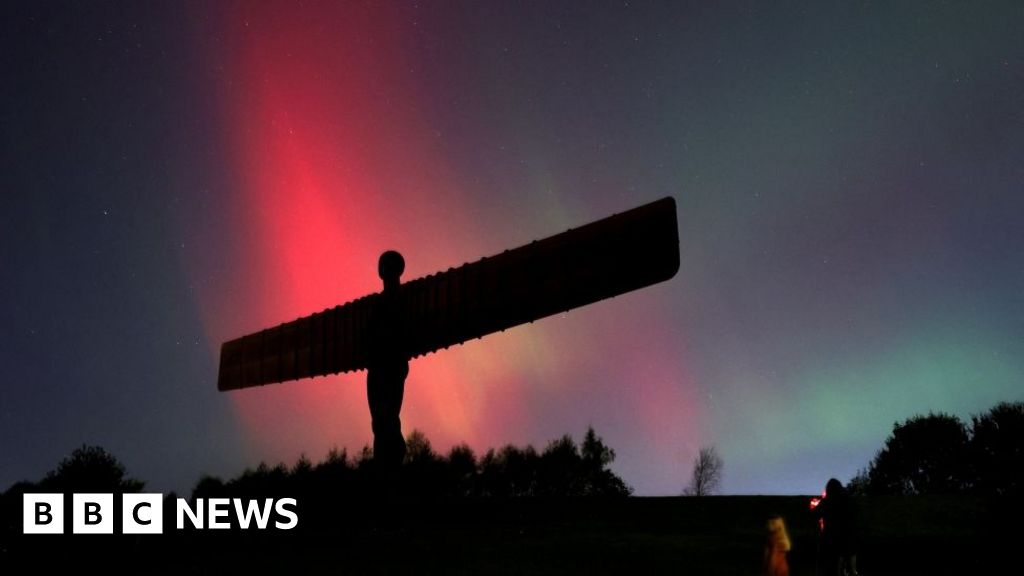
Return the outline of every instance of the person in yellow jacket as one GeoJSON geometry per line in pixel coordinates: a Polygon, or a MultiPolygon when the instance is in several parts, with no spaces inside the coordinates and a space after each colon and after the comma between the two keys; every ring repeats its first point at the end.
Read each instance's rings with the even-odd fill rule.
{"type": "Polygon", "coordinates": [[[767,522],[767,536],[765,544],[763,567],[763,576],[789,576],[789,571],[787,555],[791,548],[791,542],[782,516],[773,516],[767,522]]]}

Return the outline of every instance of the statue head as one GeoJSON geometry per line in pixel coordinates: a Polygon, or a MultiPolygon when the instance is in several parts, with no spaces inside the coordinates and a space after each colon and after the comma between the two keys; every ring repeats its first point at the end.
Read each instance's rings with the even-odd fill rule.
{"type": "Polygon", "coordinates": [[[397,286],[399,282],[400,277],[404,271],[405,265],[404,257],[398,252],[393,250],[389,250],[382,253],[379,259],[378,266],[378,273],[383,282],[386,289],[392,286],[397,286]]]}

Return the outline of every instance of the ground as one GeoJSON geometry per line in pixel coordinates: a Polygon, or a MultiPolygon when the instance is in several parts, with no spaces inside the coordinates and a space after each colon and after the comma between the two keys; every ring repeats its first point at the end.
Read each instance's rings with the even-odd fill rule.
{"type": "MultiPolygon", "coordinates": [[[[340,500],[334,503],[299,502],[300,527],[289,531],[177,531],[171,524],[162,536],[40,536],[8,535],[1,564],[23,560],[45,564],[96,562],[119,571],[210,573],[457,574],[647,574],[758,575],[766,520],[775,513],[784,516],[793,542],[790,563],[793,576],[814,575],[817,549],[816,528],[808,513],[808,497],[738,497],[636,498],[613,500],[457,500],[404,505],[378,518],[369,515],[365,500],[340,500]]],[[[866,576],[924,574],[994,574],[1009,558],[1008,546],[1021,541],[1022,529],[1015,522],[1022,508],[1020,502],[962,497],[875,498],[859,499],[862,527],[860,570],[866,576]]],[[[168,520],[173,523],[173,509],[167,509],[168,520]]]]}

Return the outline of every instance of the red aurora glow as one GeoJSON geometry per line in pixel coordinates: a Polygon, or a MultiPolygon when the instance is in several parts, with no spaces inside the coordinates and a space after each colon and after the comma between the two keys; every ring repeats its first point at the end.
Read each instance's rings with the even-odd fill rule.
{"type": "MultiPolygon", "coordinates": [[[[487,234],[489,220],[503,215],[477,215],[457,175],[451,174],[412,96],[431,87],[411,84],[408,57],[387,8],[364,9],[343,2],[309,6],[244,3],[223,19],[223,41],[229,52],[217,93],[237,189],[231,191],[225,221],[234,239],[229,293],[201,295],[207,331],[212,344],[377,291],[376,258],[385,249],[400,249],[408,261],[406,280],[486,255],[496,244],[487,234]]],[[[630,306],[633,295],[597,305],[593,312],[576,313],[519,328],[412,362],[402,419],[406,432],[418,427],[442,449],[462,441],[478,449],[506,443],[542,442],[567,432],[580,435],[589,422],[609,438],[627,437],[650,452],[635,457],[678,460],[676,453],[657,454],[663,438],[693,436],[695,416],[679,382],[685,372],[681,359],[668,358],[664,338],[673,336],[660,318],[656,288],[642,300],[647,309],[639,317],[630,306]]],[[[356,450],[371,440],[363,373],[269,386],[230,394],[255,459],[293,461],[301,451],[318,460],[332,445],[356,450]]]]}

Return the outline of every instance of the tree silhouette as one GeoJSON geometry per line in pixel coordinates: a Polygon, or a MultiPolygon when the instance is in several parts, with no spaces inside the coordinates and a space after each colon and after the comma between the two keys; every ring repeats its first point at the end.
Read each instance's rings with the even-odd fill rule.
{"type": "Polygon", "coordinates": [[[196,485],[192,492],[192,499],[193,503],[197,498],[203,498],[222,497],[226,492],[223,480],[215,476],[203,475],[196,485]]]}
{"type": "Polygon", "coordinates": [[[972,432],[969,444],[970,460],[973,465],[975,489],[981,493],[991,495],[1021,495],[1024,484],[1024,402],[1009,403],[1003,402],[994,407],[988,413],[972,417],[972,432]]]}
{"type": "Polygon", "coordinates": [[[126,476],[126,469],[116,458],[101,447],[84,445],[75,450],[60,462],[55,470],[48,473],[39,485],[43,488],[59,492],[127,493],[141,491],[145,483],[126,476]]]}
{"type": "Polygon", "coordinates": [[[724,463],[714,446],[708,446],[700,449],[698,455],[695,459],[690,484],[683,493],[687,495],[698,496],[705,496],[717,491],[721,481],[724,463]]]}
{"type": "Polygon", "coordinates": [[[421,496],[436,496],[444,492],[445,472],[446,462],[434,451],[430,442],[420,430],[413,430],[406,439],[407,449],[404,460],[404,473],[405,495],[414,497],[421,496]]]}
{"type": "Polygon", "coordinates": [[[582,490],[581,496],[627,496],[632,493],[632,489],[609,468],[616,456],[615,451],[604,444],[602,440],[595,432],[592,427],[589,426],[580,449],[582,462],[581,470],[582,490]]]}
{"type": "Polygon", "coordinates": [[[536,495],[537,475],[539,456],[534,448],[529,445],[524,448],[519,448],[511,444],[504,447],[499,451],[488,450],[480,464],[481,495],[500,497],[519,497],[536,495]]]}
{"type": "Polygon", "coordinates": [[[476,489],[477,465],[476,457],[472,449],[465,443],[451,448],[447,457],[447,477],[448,494],[452,496],[469,496],[474,494],[476,489]]]}
{"type": "Polygon", "coordinates": [[[846,485],[846,489],[849,494],[855,496],[864,496],[870,493],[869,485],[870,483],[869,474],[870,468],[861,468],[853,478],[849,480],[846,485]]]}
{"type": "Polygon", "coordinates": [[[867,472],[867,492],[874,494],[916,495],[921,494],[941,494],[962,492],[969,487],[968,472],[968,435],[964,424],[956,417],[942,413],[917,416],[902,423],[896,423],[884,446],[876,455],[867,472]]]}
{"type": "Polygon", "coordinates": [[[485,496],[510,497],[536,496],[559,497],[595,496],[608,497],[628,496],[633,490],[609,468],[615,457],[615,452],[604,444],[599,436],[589,427],[581,445],[577,445],[571,436],[566,435],[550,442],[540,455],[531,445],[521,449],[510,444],[499,451],[489,450],[480,461],[476,493],[485,496]]]}
{"type": "Polygon", "coordinates": [[[420,462],[437,460],[437,455],[434,451],[430,442],[422,431],[415,429],[409,435],[406,440],[407,449],[405,457],[405,464],[411,464],[420,462]]]}
{"type": "Polygon", "coordinates": [[[569,435],[565,435],[560,438],[550,442],[541,455],[538,472],[538,494],[544,496],[567,496],[579,494],[581,490],[581,459],[575,442],[569,435]]]}

